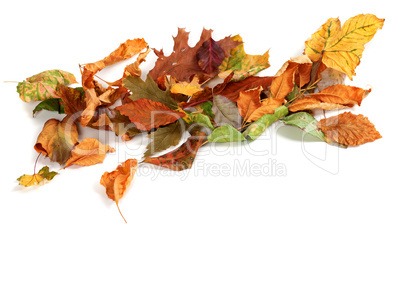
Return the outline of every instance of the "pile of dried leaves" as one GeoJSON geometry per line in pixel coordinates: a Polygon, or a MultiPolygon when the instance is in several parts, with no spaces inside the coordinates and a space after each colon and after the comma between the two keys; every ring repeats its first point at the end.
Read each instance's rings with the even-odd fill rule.
{"type": "MultiPolygon", "coordinates": [[[[245,53],[242,38],[238,35],[215,41],[211,36],[212,30],[203,30],[199,41],[193,48],[188,45],[189,33],[179,27],[172,52],[168,57],[161,51],[153,49],[158,58],[153,69],[149,71],[146,81],[141,80],[140,65],[151,50],[144,39],[127,40],[103,60],[81,66],[82,87],[73,88],[66,85],[78,83],[72,74],[61,70],[49,70],[30,77],[18,84],[17,90],[23,102],[42,101],[33,109],[34,114],[42,110],[55,111],[65,115],[64,120],[51,119],[47,121],[37,139],[34,149],[65,168],[73,165],[88,166],[103,162],[106,153],[115,151],[111,146],[101,144],[95,137],[78,140],[79,126],[115,132],[124,142],[146,132],[151,140],[141,163],[149,163],[177,171],[191,168],[199,148],[206,143],[252,141],[256,139],[273,123],[279,120],[286,124],[298,127],[322,141],[343,146],[357,146],[382,137],[366,117],[347,112],[317,121],[312,114],[312,109],[335,110],[360,105],[371,90],[345,85],[346,75],[350,80],[355,74],[355,68],[359,65],[365,45],[383,25],[384,20],[370,14],[363,14],[350,18],[342,26],[338,18],[330,18],[305,43],[304,55],[289,59],[274,76],[259,77],[255,75],[270,66],[268,51],[261,55],[250,55],[245,53]],[[114,82],[96,81],[97,73],[106,67],[137,55],[135,62],[125,67],[122,78],[114,82]],[[181,146],[164,155],[151,157],[164,150],[177,145],[186,131],[191,135],[181,146]],[[211,87],[206,84],[217,77],[221,78],[221,83],[211,87]]],[[[105,172],[99,181],[106,189],[107,195],[117,204],[132,180],[138,165],[137,159],[128,159],[111,172],[105,172]]],[[[18,179],[23,186],[37,185],[52,178],[59,173],[53,172],[46,166],[33,175],[23,175],[18,179]]]]}

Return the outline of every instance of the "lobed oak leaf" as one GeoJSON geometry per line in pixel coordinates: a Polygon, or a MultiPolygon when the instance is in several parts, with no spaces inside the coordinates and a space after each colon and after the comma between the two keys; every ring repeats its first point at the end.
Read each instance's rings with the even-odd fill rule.
{"type": "MultiPolygon", "coordinates": [[[[155,82],[161,77],[166,75],[170,75],[179,81],[185,81],[189,82],[194,75],[205,76],[207,79],[216,75],[215,73],[211,74],[205,71],[199,66],[197,58],[197,53],[204,42],[208,41],[211,38],[212,30],[203,29],[199,41],[194,47],[188,46],[189,32],[186,32],[184,28],[179,28],[178,31],[177,36],[173,38],[174,42],[173,52],[169,56],[165,56],[163,50],[158,51],[154,49],[154,51],[158,58],[153,69],[149,73],[149,74],[155,82]]],[[[230,39],[230,36],[216,42],[224,52],[225,57],[229,56],[229,50],[236,47],[239,43],[230,39]]]]}
{"type": "Polygon", "coordinates": [[[360,114],[356,115],[349,112],[345,112],[336,116],[320,120],[317,124],[318,128],[324,133],[326,142],[329,143],[337,143],[341,145],[347,146],[351,145],[352,146],[360,145],[365,143],[374,141],[377,139],[381,138],[380,133],[376,130],[374,125],[368,120],[368,118],[360,114]]]}
{"type": "Polygon", "coordinates": [[[169,108],[162,103],[146,99],[139,99],[117,107],[116,108],[120,113],[129,117],[139,130],[149,131],[153,128],[158,128],[158,127],[172,123],[181,118],[185,116],[185,113],[173,110],[169,108]]]}
{"type": "Polygon", "coordinates": [[[41,132],[38,137],[34,148],[37,152],[49,157],[51,161],[57,161],[60,165],[65,163],[70,157],[72,148],[78,143],[78,132],[76,124],[67,116],[61,121],[55,119],[51,119],[46,122],[41,132]]]}
{"type": "Polygon", "coordinates": [[[129,159],[117,166],[116,170],[110,172],[106,172],[101,176],[100,184],[106,188],[106,192],[107,196],[115,202],[121,215],[125,221],[127,223],[122,214],[119,207],[118,202],[123,196],[128,187],[129,187],[137,169],[138,163],[136,159],[129,159]]]}
{"type": "Polygon", "coordinates": [[[382,29],[384,23],[384,19],[380,19],[371,14],[361,14],[346,20],[341,29],[341,24],[338,18],[330,18],[317,32],[313,34],[311,39],[305,42],[305,52],[313,62],[321,59],[324,64],[328,67],[335,69],[344,73],[351,79],[355,74],[355,69],[360,63],[365,44],[373,38],[378,29],[382,29]]]}
{"type": "Polygon", "coordinates": [[[93,165],[98,163],[102,163],[105,158],[106,153],[112,153],[116,150],[108,145],[104,145],[94,138],[86,138],[75,146],[71,153],[71,157],[67,160],[64,169],[72,165],[88,166],[93,165]]]}
{"type": "Polygon", "coordinates": [[[22,185],[26,187],[37,185],[40,185],[47,181],[49,181],[53,179],[55,175],[59,174],[58,173],[53,171],[49,171],[49,167],[48,166],[44,166],[44,167],[40,169],[38,173],[33,175],[27,175],[25,174],[18,178],[17,180],[19,181],[19,185],[22,185]]]}

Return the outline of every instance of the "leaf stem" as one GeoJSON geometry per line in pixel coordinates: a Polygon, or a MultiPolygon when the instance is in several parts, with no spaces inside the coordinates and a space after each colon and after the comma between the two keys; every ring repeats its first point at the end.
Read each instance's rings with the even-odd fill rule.
{"type": "Polygon", "coordinates": [[[207,100],[203,100],[192,103],[183,108],[184,109],[191,107],[195,105],[197,105],[208,101],[212,101],[212,99],[205,99],[207,100]]]}
{"type": "Polygon", "coordinates": [[[120,209],[117,201],[115,202],[119,212],[121,216],[127,225],[127,222],[122,213],[120,209]]]}
{"type": "Polygon", "coordinates": [[[34,164],[34,174],[33,175],[37,174],[36,173],[36,166],[40,156],[41,156],[41,153],[39,153],[34,164]]]}

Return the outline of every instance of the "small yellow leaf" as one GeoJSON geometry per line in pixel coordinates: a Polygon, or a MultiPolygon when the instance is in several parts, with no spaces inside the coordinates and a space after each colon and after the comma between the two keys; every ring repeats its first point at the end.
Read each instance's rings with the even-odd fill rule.
{"type": "Polygon", "coordinates": [[[170,91],[173,93],[178,94],[183,94],[189,96],[191,96],[198,92],[202,91],[202,89],[201,85],[197,76],[194,76],[194,77],[190,83],[186,82],[187,81],[177,82],[179,83],[174,82],[172,83],[170,91]]]}
{"type": "Polygon", "coordinates": [[[31,175],[23,175],[17,179],[19,181],[19,185],[22,185],[26,187],[43,184],[46,181],[52,180],[57,173],[53,171],[49,172],[49,168],[48,166],[44,166],[37,174],[31,175]]]}

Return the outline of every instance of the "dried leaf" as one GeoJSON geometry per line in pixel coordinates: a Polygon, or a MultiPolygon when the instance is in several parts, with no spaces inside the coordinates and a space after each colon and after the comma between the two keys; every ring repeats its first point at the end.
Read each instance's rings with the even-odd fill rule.
{"type": "Polygon", "coordinates": [[[264,115],[254,122],[248,126],[248,128],[243,132],[243,136],[248,140],[252,140],[253,141],[259,137],[268,127],[281,118],[286,116],[288,114],[288,110],[286,106],[280,106],[275,110],[274,114],[268,114],[264,115]]]}
{"type": "Polygon", "coordinates": [[[48,70],[28,78],[24,81],[17,84],[17,91],[20,95],[21,101],[28,102],[32,100],[36,101],[40,101],[53,98],[59,98],[59,95],[57,94],[57,90],[60,85],[67,85],[77,83],[75,77],[70,73],[60,70],[48,70]]]}
{"type": "Polygon", "coordinates": [[[123,85],[133,93],[129,98],[134,101],[141,99],[148,99],[157,102],[161,103],[172,109],[177,109],[177,103],[173,100],[169,94],[169,91],[164,91],[160,89],[153,79],[148,75],[145,82],[140,78],[130,76],[123,80],[123,85]]]}
{"type": "Polygon", "coordinates": [[[305,42],[306,47],[305,52],[312,61],[318,61],[321,57],[323,63],[328,67],[346,73],[350,80],[355,73],[355,69],[360,63],[365,44],[373,38],[378,29],[382,29],[384,23],[384,19],[380,19],[371,14],[361,14],[346,20],[341,29],[341,24],[338,18],[330,18],[317,32],[313,34],[311,39],[305,42]]]}
{"type": "Polygon", "coordinates": [[[243,80],[248,77],[254,75],[270,66],[269,61],[269,51],[267,51],[262,55],[250,55],[245,52],[242,38],[238,34],[230,39],[242,43],[236,47],[230,50],[231,57],[226,58],[219,67],[219,77],[225,78],[232,72],[234,72],[233,81],[238,81],[243,80]]]}
{"type": "Polygon", "coordinates": [[[100,184],[106,188],[106,192],[107,196],[115,202],[122,217],[126,221],[121,213],[118,203],[123,196],[125,192],[130,185],[136,171],[138,163],[136,159],[129,159],[117,166],[116,170],[110,172],[106,172],[101,176],[100,184]]]}
{"type": "Polygon", "coordinates": [[[203,71],[209,74],[213,74],[217,73],[219,67],[225,58],[225,54],[224,50],[220,47],[218,43],[211,38],[210,38],[204,42],[198,50],[196,54],[198,62],[198,64],[203,71]]]}
{"type": "Polygon", "coordinates": [[[35,116],[35,114],[43,110],[51,111],[55,111],[59,113],[59,114],[63,114],[65,113],[63,101],[61,99],[57,98],[52,98],[54,99],[48,99],[41,102],[34,108],[33,113],[34,118],[35,116]]]}
{"type": "Polygon", "coordinates": [[[70,157],[71,151],[78,142],[78,133],[76,124],[67,116],[61,122],[56,119],[51,119],[46,122],[42,130],[37,139],[37,141],[34,147],[37,152],[49,157],[51,161],[57,161],[60,165],[65,163],[70,157]]]}
{"type": "Polygon", "coordinates": [[[328,87],[334,85],[343,85],[345,81],[346,75],[345,73],[336,70],[332,68],[327,68],[323,71],[319,73],[321,78],[319,82],[317,83],[317,87],[319,92],[328,87]]]}
{"type": "Polygon", "coordinates": [[[72,165],[88,166],[93,165],[98,163],[102,163],[105,157],[106,153],[110,152],[111,153],[115,152],[114,148],[107,145],[104,145],[94,138],[86,138],[75,146],[71,153],[71,157],[67,160],[64,169],[72,165]]]}
{"type": "Polygon", "coordinates": [[[247,118],[246,122],[250,122],[258,120],[258,119],[264,115],[269,114],[273,114],[277,108],[281,106],[284,102],[284,99],[272,98],[268,98],[264,100],[263,100],[260,106],[247,118]]]}
{"type": "Polygon", "coordinates": [[[147,157],[143,162],[152,164],[166,168],[176,171],[180,171],[191,168],[194,161],[196,155],[200,146],[202,146],[205,141],[206,134],[202,132],[198,132],[195,134],[188,138],[186,142],[176,149],[168,153],[158,157],[147,157]]]}
{"type": "Polygon", "coordinates": [[[327,143],[336,143],[347,146],[354,146],[363,144],[381,138],[380,133],[376,130],[374,125],[367,118],[360,114],[356,115],[349,112],[345,112],[336,116],[320,120],[317,125],[319,129],[323,131],[327,143]]]}
{"type": "MultiPolygon", "coordinates": [[[[153,80],[155,80],[166,75],[170,75],[179,81],[185,81],[189,82],[194,75],[204,76],[207,78],[211,77],[208,73],[202,70],[198,64],[197,56],[196,55],[202,44],[211,38],[212,30],[203,29],[200,39],[194,47],[190,47],[188,44],[189,32],[186,32],[184,28],[179,28],[177,35],[174,39],[174,44],[173,51],[170,56],[165,56],[162,50],[158,51],[154,49],[154,51],[158,58],[153,69],[149,73],[153,80]]],[[[217,43],[225,53],[225,57],[229,55],[229,50],[236,47],[239,43],[230,39],[230,37],[227,37],[217,42],[217,43]]]]}
{"type": "Polygon", "coordinates": [[[146,148],[146,152],[144,153],[144,157],[148,157],[154,154],[162,151],[167,149],[172,146],[176,146],[180,141],[183,134],[186,128],[181,119],[165,127],[161,127],[150,133],[148,136],[152,141],[148,144],[146,148]]]}
{"type": "Polygon", "coordinates": [[[219,126],[224,126],[222,125],[228,124],[236,128],[241,128],[242,118],[239,113],[236,103],[223,96],[219,95],[213,95],[213,103],[212,110],[215,115],[214,119],[215,123],[219,126]]]}
{"type": "Polygon", "coordinates": [[[351,107],[355,105],[360,105],[362,101],[372,90],[366,90],[356,87],[345,85],[333,85],[324,89],[318,93],[309,93],[310,97],[306,97],[295,101],[289,107],[290,111],[294,112],[302,110],[315,109],[321,109],[330,110],[341,109],[347,107],[351,107]]]}
{"type": "Polygon", "coordinates": [[[196,93],[197,93],[203,90],[202,89],[201,85],[197,76],[194,76],[194,77],[190,83],[188,82],[181,82],[175,83],[177,82],[172,83],[170,91],[173,93],[178,94],[183,94],[187,96],[192,96],[196,93]]]}
{"type": "Polygon", "coordinates": [[[238,98],[237,103],[239,113],[243,119],[247,121],[250,116],[256,110],[261,106],[260,95],[263,89],[260,85],[259,87],[245,91],[241,91],[238,98]]]}
{"type": "Polygon", "coordinates": [[[298,56],[300,57],[291,58],[291,60],[287,61],[277,73],[274,78],[272,82],[270,90],[274,98],[284,99],[293,89],[295,85],[295,83],[301,87],[310,81],[310,72],[312,67],[312,63],[307,56],[298,56]]]}
{"type": "Polygon", "coordinates": [[[82,111],[86,108],[85,96],[85,92],[83,88],[72,88],[65,86],[60,86],[57,92],[64,105],[64,109],[66,114],[69,115],[76,115],[76,116],[80,115],[82,111]]]}
{"type": "Polygon", "coordinates": [[[93,63],[86,64],[84,67],[87,70],[93,73],[98,72],[106,67],[121,61],[128,59],[141,52],[145,48],[148,46],[144,39],[138,39],[128,40],[121,44],[118,48],[103,59],[93,63]]]}
{"type": "Polygon", "coordinates": [[[53,171],[49,171],[49,167],[48,166],[44,166],[44,167],[40,169],[38,173],[33,175],[23,175],[17,179],[19,181],[19,185],[23,185],[23,186],[27,187],[35,185],[40,185],[44,183],[53,179],[55,175],[59,174],[58,173],[53,171]]]}
{"type": "MultiPolygon", "coordinates": [[[[261,77],[251,76],[241,81],[235,82],[231,82],[226,85],[224,89],[219,92],[219,94],[228,98],[232,101],[236,102],[238,100],[240,92],[255,88],[260,86],[265,90],[270,86],[274,77],[261,77]]],[[[215,91],[214,94],[216,94],[215,91]]]]}
{"type": "Polygon", "coordinates": [[[116,108],[120,113],[129,117],[139,130],[148,131],[153,128],[157,128],[174,122],[180,118],[185,116],[185,113],[177,111],[172,110],[163,104],[158,102],[146,99],[139,99],[129,103],[125,104],[117,107],[116,108]]]}

